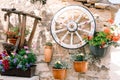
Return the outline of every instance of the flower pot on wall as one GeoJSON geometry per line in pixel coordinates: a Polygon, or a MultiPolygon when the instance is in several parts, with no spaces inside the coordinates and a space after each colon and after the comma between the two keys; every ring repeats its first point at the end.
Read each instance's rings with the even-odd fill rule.
{"type": "Polygon", "coordinates": [[[9,39],[9,43],[14,44],[15,46],[17,39],[13,38],[9,38],[8,41],[9,39]]]}
{"type": "Polygon", "coordinates": [[[15,68],[7,70],[6,71],[1,73],[1,75],[13,76],[24,77],[31,77],[35,75],[35,71],[36,65],[32,66],[26,70],[25,71],[20,69],[15,68]]]}
{"type": "Polygon", "coordinates": [[[104,57],[106,55],[107,51],[110,47],[101,48],[97,46],[90,46],[90,50],[94,56],[99,57],[104,57]]]}
{"type": "Polygon", "coordinates": [[[45,46],[44,53],[45,62],[50,62],[52,57],[52,46],[45,46]]]}
{"type": "Polygon", "coordinates": [[[85,73],[87,71],[88,67],[88,62],[86,61],[75,61],[73,62],[74,70],[77,72],[85,73]]]}
{"type": "Polygon", "coordinates": [[[67,69],[55,69],[53,68],[52,70],[54,79],[56,79],[65,80],[67,73],[67,69]]]}

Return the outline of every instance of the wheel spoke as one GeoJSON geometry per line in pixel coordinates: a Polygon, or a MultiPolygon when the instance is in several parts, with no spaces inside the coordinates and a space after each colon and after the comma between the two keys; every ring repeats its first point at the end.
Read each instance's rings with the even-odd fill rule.
{"type": "Polygon", "coordinates": [[[82,40],[82,38],[77,31],[75,32],[78,37],[80,40],[81,42],[82,40]]]}
{"type": "Polygon", "coordinates": [[[73,33],[71,33],[71,37],[70,44],[73,45],[73,33]]]}
{"type": "Polygon", "coordinates": [[[72,14],[72,19],[73,21],[75,17],[73,13],[72,14]]]}
{"type": "Polygon", "coordinates": [[[79,16],[76,20],[75,22],[77,22],[82,18],[83,14],[83,13],[80,15],[79,16]]]}
{"type": "Polygon", "coordinates": [[[87,24],[93,21],[94,20],[88,20],[90,21],[85,21],[77,25],[80,26],[86,24],[87,24]]]}
{"type": "Polygon", "coordinates": [[[85,32],[89,34],[90,32],[89,31],[84,29],[78,28],[78,30],[85,32]]]}
{"type": "Polygon", "coordinates": [[[63,29],[56,30],[55,33],[59,33],[67,30],[67,28],[63,28],[63,29]]]}
{"type": "Polygon", "coordinates": [[[62,36],[61,42],[65,39],[69,32],[68,30],[63,37],[62,36]]]}

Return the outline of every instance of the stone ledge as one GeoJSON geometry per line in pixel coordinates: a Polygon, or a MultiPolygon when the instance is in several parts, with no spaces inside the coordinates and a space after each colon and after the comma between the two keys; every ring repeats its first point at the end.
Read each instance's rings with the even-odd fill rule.
{"type": "Polygon", "coordinates": [[[39,80],[39,76],[34,76],[30,78],[20,77],[7,76],[0,76],[0,80],[39,80]]]}

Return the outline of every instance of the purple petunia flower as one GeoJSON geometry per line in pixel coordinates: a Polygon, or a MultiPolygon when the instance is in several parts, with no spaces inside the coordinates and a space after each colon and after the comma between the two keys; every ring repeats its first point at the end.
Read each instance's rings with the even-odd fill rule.
{"type": "Polygon", "coordinates": [[[13,61],[13,63],[16,63],[17,61],[16,57],[13,61]]]}
{"type": "Polygon", "coordinates": [[[29,67],[30,67],[30,64],[26,63],[26,66],[29,67]]]}
{"type": "Polygon", "coordinates": [[[0,60],[0,66],[2,64],[2,60],[0,60]]]}
{"type": "Polygon", "coordinates": [[[4,54],[2,54],[3,59],[6,55],[4,54]]]}

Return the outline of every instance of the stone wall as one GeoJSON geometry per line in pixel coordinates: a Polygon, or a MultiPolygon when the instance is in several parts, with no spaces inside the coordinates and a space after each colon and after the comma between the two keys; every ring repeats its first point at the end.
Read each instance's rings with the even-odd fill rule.
{"type": "MultiPolygon", "coordinates": [[[[73,50],[66,49],[56,44],[52,37],[50,33],[50,30],[51,20],[54,14],[60,9],[65,6],[75,4],[81,5],[88,8],[92,13],[96,20],[97,25],[96,26],[96,31],[100,31],[104,26],[110,26],[110,24],[106,21],[112,17],[111,12],[111,8],[109,10],[110,5],[106,3],[107,4],[102,3],[96,4],[98,3],[94,3],[102,0],[82,0],[82,2],[71,1],[71,0],[67,2],[64,0],[64,2],[63,2],[59,0],[49,0],[47,1],[47,5],[43,6],[38,2],[37,2],[33,4],[28,0],[9,0],[3,1],[5,0],[0,0],[0,3],[2,3],[0,6],[2,8],[16,8],[17,10],[21,10],[29,13],[34,14],[41,17],[42,19],[42,21],[38,24],[34,38],[32,48],[36,54],[37,56],[37,62],[36,75],[40,76],[39,77],[39,80],[54,80],[51,69],[52,67],[52,62],[57,59],[60,58],[64,59],[65,60],[71,65],[70,69],[68,69],[68,72],[66,80],[109,80],[109,68],[110,58],[110,54],[108,54],[103,58],[98,61],[97,60],[93,58],[93,61],[95,61],[95,63],[90,63],[89,66],[89,70],[88,72],[84,74],[76,73],[73,69],[72,65],[72,61],[70,59],[70,54],[68,54],[77,50],[73,50]],[[44,62],[44,53],[43,55],[44,49],[44,45],[46,41],[50,41],[52,42],[54,46],[54,50],[52,60],[49,64],[44,62]],[[87,3],[85,2],[87,1],[87,3]],[[97,4],[97,8],[96,6],[97,4]]],[[[4,27],[2,28],[0,25],[0,29],[6,30],[7,24],[4,20],[3,18],[4,12],[0,11],[0,20],[1,20],[4,27]]],[[[30,27],[30,31],[32,27],[31,27],[33,20],[29,18],[28,19],[27,26],[30,27]]],[[[14,21],[16,20],[16,16],[13,15],[11,21],[16,24],[14,21]]],[[[85,46],[85,51],[89,51],[87,46],[85,46]]],[[[113,13],[112,11],[113,16],[114,14],[117,10],[116,6],[115,8],[116,9],[113,13]]],[[[0,39],[1,41],[1,36],[0,39]]],[[[3,38],[5,39],[4,36],[3,38]]],[[[76,49],[78,50],[80,49],[76,49]]]]}

